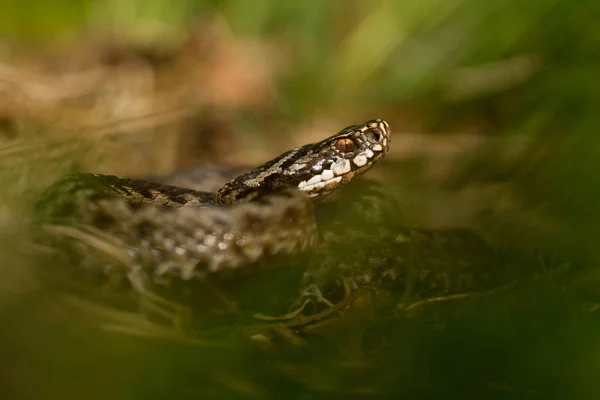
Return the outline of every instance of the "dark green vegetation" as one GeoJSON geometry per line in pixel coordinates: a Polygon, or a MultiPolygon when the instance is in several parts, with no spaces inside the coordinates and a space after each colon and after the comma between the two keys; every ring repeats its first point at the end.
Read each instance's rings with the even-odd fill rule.
{"type": "MultiPolygon", "coordinates": [[[[599,265],[600,174],[597,167],[600,119],[597,108],[600,31],[598,2],[564,0],[515,2],[503,0],[291,2],[285,1],[91,1],[37,2],[6,1],[0,14],[0,273],[0,326],[0,387],[4,398],[297,398],[430,396],[436,398],[597,398],[600,391],[598,339],[599,265]],[[133,326],[150,330],[135,313],[126,315],[75,302],[38,285],[36,270],[53,271],[40,248],[27,245],[27,221],[38,193],[65,172],[80,170],[141,176],[156,175],[203,162],[258,164],[294,144],[317,140],[346,125],[377,117],[386,118],[394,132],[391,154],[369,176],[381,179],[401,203],[404,224],[429,229],[468,227],[478,232],[498,251],[489,263],[509,265],[515,279],[504,278],[491,287],[405,299],[403,287],[386,288],[345,300],[353,307],[327,325],[315,320],[297,337],[292,331],[244,316],[245,324],[200,341],[153,330],[146,338],[131,334],[133,326]],[[130,328],[125,334],[114,330],[126,320],[130,328]]],[[[267,293],[286,285],[264,276],[246,281],[256,292],[267,293]]],[[[342,245],[355,247],[364,257],[363,241],[342,245]]]]}

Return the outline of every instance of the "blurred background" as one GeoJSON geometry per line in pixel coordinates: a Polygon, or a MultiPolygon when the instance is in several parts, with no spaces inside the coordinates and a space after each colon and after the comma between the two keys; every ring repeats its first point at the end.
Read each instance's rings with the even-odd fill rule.
{"type": "MultiPolygon", "coordinates": [[[[587,272],[580,280],[587,293],[600,294],[600,285],[594,269],[600,260],[600,207],[599,130],[600,3],[591,1],[537,0],[518,2],[505,0],[303,1],[251,0],[110,0],[30,1],[0,0],[0,233],[4,280],[0,285],[0,302],[12,305],[34,285],[26,273],[27,258],[12,248],[40,190],[69,171],[86,171],[139,177],[161,175],[207,163],[257,165],[290,148],[326,137],[349,125],[380,117],[388,121],[393,131],[392,147],[384,163],[369,174],[387,184],[401,203],[409,225],[434,228],[464,226],[475,230],[495,247],[548,254],[585,265],[587,272]]],[[[561,324],[535,334],[554,337],[532,356],[537,361],[528,367],[533,380],[539,379],[549,349],[569,348],[544,376],[573,397],[589,398],[600,362],[593,311],[584,328],[561,324]]],[[[31,363],[43,355],[28,341],[22,346],[1,349],[12,363],[0,369],[14,398],[46,398],[63,390],[49,381],[32,390],[31,363]]],[[[152,397],[138,386],[120,382],[112,395],[152,397]]],[[[494,382],[495,393],[534,397],[540,393],[494,382]]],[[[234,388],[238,396],[262,398],[267,395],[250,386],[234,388]]],[[[13,311],[6,323],[18,321],[20,313],[13,311]]],[[[12,339],[32,330],[20,327],[12,339]]],[[[522,351],[510,361],[521,360],[522,351]]]]}

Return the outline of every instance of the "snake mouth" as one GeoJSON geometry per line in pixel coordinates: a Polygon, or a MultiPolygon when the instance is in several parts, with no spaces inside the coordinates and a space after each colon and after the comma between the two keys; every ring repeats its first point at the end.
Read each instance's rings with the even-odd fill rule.
{"type": "Polygon", "coordinates": [[[324,141],[329,143],[328,149],[332,155],[326,162],[313,166],[312,170],[313,174],[310,179],[301,181],[296,187],[311,197],[321,196],[327,194],[341,185],[350,181],[356,176],[367,171],[388,152],[390,141],[390,130],[387,121],[376,119],[357,126],[348,127],[338,134],[324,141]]]}

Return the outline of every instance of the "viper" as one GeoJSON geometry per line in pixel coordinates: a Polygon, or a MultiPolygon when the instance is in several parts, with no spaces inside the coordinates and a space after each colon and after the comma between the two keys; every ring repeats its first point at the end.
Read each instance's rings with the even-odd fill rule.
{"type": "Polygon", "coordinates": [[[319,240],[319,230],[315,211],[316,203],[371,168],[385,156],[390,146],[390,128],[386,121],[377,119],[351,126],[321,141],[292,149],[258,167],[251,169],[232,180],[213,193],[148,181],[85,173],[70,175],[56,183],[45,192],[37,205],[34,220],[55,238],[68,239],[84,259],[79,262],[108,275],[126,276],[133,287],[143,292],[155,284],[227,278],[238,273],[248,273],[254,265],[275,256],[296,254],[315,247],[319,240]]]}

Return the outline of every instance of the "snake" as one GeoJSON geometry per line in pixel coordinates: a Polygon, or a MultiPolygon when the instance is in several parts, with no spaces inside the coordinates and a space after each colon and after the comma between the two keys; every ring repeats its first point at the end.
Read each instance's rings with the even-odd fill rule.
{"type": "MultiPolygon", "coordinates": [[[[224,172],[218,168],[205,168],[195,173],[163,178],[135,179],[88,173],[72,174],[58,181],[44,192],[36,206],[34,220],[54,245],[68,243],[68,257],[73,253],[87,280],[99,280],[119,287],[124,285],[156,303],[187,304],[200,309],[198,295],[205,296],[207,287],[234,281],[253,286],[239,276],[258,276],[265,271],[273,278],[273,266],[293,270],[298,266],[302,275],[295,294],[282,301],[296,304],[299,298],[310,297],[329,306],[347,296],[349,290],[368,287],[389,289],[396,293],[411,293],[419,298],[475,290],[487,290],[515,275],[512,266],[499,263],[497,252],[475,233],[466,229],[424,229],[405,226],[399,204],[383,185],[359,177],[381,161],[389,150],[391,138],[389,124],[379,118],[345,128],[328,138],[290,150],[256,168],[244,169],[239,175],[215,190],[202,190],[204,177],[224,172]]],[[[259,281],[256,285],[260,291],[264,284],[259,281]]]]}
{"type": "Polygon", "coordinates": [[[227,183],[215,192],[208,192],[146,180],[87,173],[72,174],[57,182],[44,192],[36,206],[34,221],[56,237],[66,238],[84,249],[80,253],[89,256],[90,249],[96,250],[91,257],[95,264],[102,264],[102,257],[107,258],[103,272],[126,275],[133,286],[141,290],[147,283],[220,279],[249,271],[251,266],[279,255],[294,255],[314,248],[320,240],[315,208],[320,201],[371,168],[385,157],[390,145],[391,133],[388,123],[381,119],[374,119],[358,125],[349,126],[323,140],[292,149],[255,168],[248,170],[227,183]]]}
{"type": "MultiPolygon", "coordinates": [[[[178,331],[207,332],[227,325],[234,326],[251,310],[259,315],[278,315],[286,318],[307,315],[325,315],[366,292],[377,293],[372,309],[395,313],[409,303],[474,292],[486,293],[522,275],[522,263],[506,262],[495,249],[472,230],[458,228],[436,229],[406,226],[401,206],[385,185],[361,176],[382,160],[389,151],[391,130],[387,122],[376,119],[357,125],[352,125],[323,140],[292,149],[255,168],[201,168],[192,173],[175,174],[169,177],[138,179],[88,173],[71,174],[50,186],[36,204],[33,221],[42,231],[42,240],[59,250],[63,269],[42,268],[42,274],[63,293],[64,289],[78,298],[129,312],[178,331]],[[206,177],[228,175],[234,178],[220,186],[206,177]]],[[[147,330],[131,323],[123,328],[147,334],[147,330]]]]}

